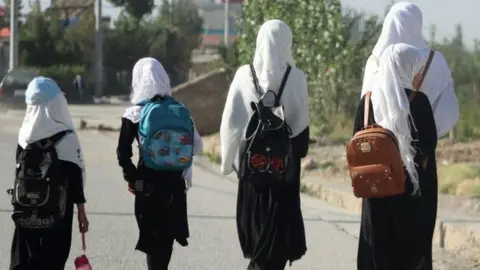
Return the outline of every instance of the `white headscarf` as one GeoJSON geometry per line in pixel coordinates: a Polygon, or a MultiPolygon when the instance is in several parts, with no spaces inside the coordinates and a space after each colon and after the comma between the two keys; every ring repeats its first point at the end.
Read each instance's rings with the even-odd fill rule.
{"type": "Polygon", "coordinates": [[[71,130],[74,132],[66,135],[56,146],[57,153],[60,160],[69,161],[78,165],[83,170],[83,178],[85,181],[85,167],[83,159],[83,154],[78,137],[75,133],[75,128],[68,107],[67,102],[59,87],[52,79],[43,77],[36,77],[30,82],[26,91],[26,114],[18,135],[18,143],[23,149],[29,144],[52,136],[62,131],[71,130]]]}
{"type": "Polygon", "coordinates": [[[171,96],[171,89],[169,77],[161,63],[155,59],[150,57],[146,57],[139,60],[134,66],[132,74],[132,90],[131,100],[132,104],[137,104],[147,99],[150,99],[157,95],[164,96],[171,96]]]}
{"type": "Polygon", "coordinates": [[[128,119],[137,124],[140,119],[141,106],[136,106],[141,102],[159,95],[160,96],[171,96],[172,94],[169,77],[161,63],[157,60],[150,57],[140,59],[134,66],[132,73],[132,91],[130,96],[131,102],[134,105],[126,110],[123,117],[128,119]]]}
{"type": "MultiPolygon", "coordinates": [[[[169,77],[161,63],[157,60],[151,57],[147,57],[139,60],[134,66],[132,74],[132,86],[131,101],[134,106],[127,108],[123,116],[124,118],[128,119],[134,123],[138,123],[140,119],[142,107],[137,105],[143,101],[150,99],[158,95],[161,96],[172,96],[172,89],[171,89],[169,77]]],[[[194,129],[194,154],[197,154],[203,151],[203,142],[201,137],[196,128],[194,129]]],[[[187,189],[192,186],[192,168],[190,167],[184,171],[183,176],[186,181],[187,189]]]]}
{"type": "Polygon", "coordinates": [[[278,90],[282,80],[278,80],[279,74],[283,74],[289,65],[293,68],[295,65],[291,50],[293,38],[292,32],[288,25],[280,20],[269,20],[262,25],[258,33],[256,43],[256,49],[253,61],[253,64],[261,87],[265,92],[269,90],[278,90]]]}
{"type": "MultiPolygon", "coordinates": [[[[307,84],[304,73],[300,69],[295,68],[291,50],[292,40],[292,33],[288,25],[279,20],[269,20],[262,25],[257,36],[257,45],[253,63],[262,92],[271,90],[277,93],[288,65],[292,67],[281,98],[281,103],[284,109],[286,123],[290,126],[294,138],[309,126],[309,110],[307,84]]],[[[245,128],[252,112],[250,102],[259,100],[253,82],[253,78],[249,66],[245,65],[238,69],[230,86],[223,113],[220,131],[222,164],[221,165],[221,172],[226,175],[232,173],[234,164],[238,165],[238,151],[245,128]]]]}
{"type": "Polygon", "coordinates": [[[414,187],[414,193],[419,192],[418,176],[414,159],[416,151],[412,146],[411,128],[409,124],[410,114],[410,104],[404,89],[412,89],[412,82],[415,75],[420,72],[425,62],[425,60],[418,49],[412,46],[401,43],[388,46],[380,58],[380,65],[379,69],[372,92],[371,98],[375,120],[377,124],[393,132],[397,137],[399,144],[400,153],[414,187]]]}
{"type": "MultiPolygon", "coordinates": [[[[400,2],[392,6],[384,21],[380,37],[372,52],[372,54],[367,61],[364,74],[362,90],[362,96],[372,89],[375,78],[375,74],[378,70],[377,62],[386,48],[391,44],[404,43],[416,47],[421,50],[423,57],[428,58],[430,51],[422,36],[422,26],[423,22],[422,13],[416,5],[408,2],[400,2]]],[[[436,51],[426,76],[420,89],[419,90],[426,94],[432,106],[436,123],[438,137],[441,137],[448,133],[455,125],[459,118],[459,108],[455,92],[453,88],[453,81],[449,67],[443,55],[438,51],[436,51]]]]}
{"type": "Polygon", "coordinates": [[[379,59],[383,52],[389,45],[397,43],[405,43],[420,49],[428,47],[422,36],[423,16],[421,10],[414,4],[407,2],[400,2],[393,5],[384,20],[381,34],[379,39],[372,52],[372,54],[379,59]]]}

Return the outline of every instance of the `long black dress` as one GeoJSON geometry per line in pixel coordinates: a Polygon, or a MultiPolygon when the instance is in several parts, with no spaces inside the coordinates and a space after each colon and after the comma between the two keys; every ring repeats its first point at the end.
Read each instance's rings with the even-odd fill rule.
{"type": "MultiPolygon", "coordinates": [[[[371,199],[364,199],[362,205],[361,227],[360,231],[357,264],[359,270],[432,270],[432,241],[437,212],[437,189],[438,189],[435,151],[437,143],[437,136],[435,122],[430,102],[425,94],[418,92],[410,105],[411,115],[418,132],[412,130],[413,144],[417,151],[415,158],[421,191],[421,196],[414,196],[410,195],[414,187],[408,178],[406,184],[407,193],[389,198],[371,199]]],[[[357,132],[363,128],[364,108],[364,98],[359,105],[357,112],[354,131],[357,132]]],[[[369,124],[374,123],[373,110],[370,105],[369,124]]],[[[411,90],[406,89],[407,96],[411,94],[411,90]]]]}
{"type": "Polygon", "coordinates": [[[302,133],[292,139],[292,147],[294,151],[295,171],[293,184],[277,189],[260,189],[247,182],[240,179],[237,202],[237,227],[239,239],[244,256],[250,259],[249,270],[280,270],[285,268],[287,261],[292,262],[301,258],[306,252],[305,231],[300,201],[300,171],[301,159],[307,155],[309,138],[309,128],[307,127],[302,133]]]}
{"type": "MultiPolygon", "coordinates": [[[[10,270],[63,270],[68,259],[71,246],[74,204],[81,204],[86,202],[84,194],[82,170],[78,165],[72,162],[60,160],[61,174],[68,183],[68,192],[65,216],[58,228],[49,230],[42,230],[42,232],[33,232],[15,228],[11,250],[11,257],[10,270]]],[[[16,154],[17,163],[20,154],[23,149],[18,144],[16,154]]]]}
{"type": "Polygon", "coordinates": [[[138,143],[138,123],[134,123],[130,120],[126,118],[122,118],[122,125],[120,133],[117,151],[117,155],[119,163],[123,171],[124,178],[128,183],[135,184],[138,180],[142,180],[145,184],[143,192],[136,190],[135,203],[135,214],[139,230],[139,238],[135,249],[152,256],[147,257],[149,264],[162,265],[166,267],[170,260],[175,239],[180,245],[184,246],[188,245],[189,230],[187,216],[186,187],[181,172],[164,172],[152,170],[144,166],[141,156],[136,167],[132,162],[132,144],[135,139],[138,143]]]}

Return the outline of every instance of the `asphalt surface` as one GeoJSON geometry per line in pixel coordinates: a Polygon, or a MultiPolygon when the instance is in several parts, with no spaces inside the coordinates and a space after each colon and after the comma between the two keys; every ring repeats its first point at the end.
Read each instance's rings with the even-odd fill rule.
{"type": "MultiPolygon", "coordinates": [[[[85,153],[87,173],[86,195],[87,199],[86,209],[90,220],[90,231],[87,235],[87,254],[94,269],[111,270],[139,270],[146,269],[144,254],[134,250],[138,232],[133,214],[133,195],[128,193],[115,157],[115,151],[118,135],[114,133],[101,133],[89,131],[79,133],[85,153]]],[[[248,261],[243,258],[236,233],[235,214],[237,186],[235,182],[210,171],[194,166],[194,186],[188,193],[188,204],[190,231],[189,247],[185,248],[175,245],[170,269],[207,270],[246,269],[248,261]]],[[[359,228],[359,217],[309,196],[302,196],[302,208],[306,227],[308,251],[302,260],[295,262],[290,269],[299,270],[311,269],[326,270],[349,270],[356,269],[357,236],[359,228]]],[[[0,270],[8,270],[13,224],[9,216],[11,207],[8,194],[3,192],[13,183],[14,159],[17,132],[22,119],[23,111],[12,113],[3,113],[0,117],[0,194],[0,270]]],[[[114,106],[109,109],[77,106],[71,108],[75,118],[92,114],[105,116],[111,121],[117,121],[123,108],[114,106]]],[[[436,260],[436,269],[455,270],[471,269],[444,252],[437,250],[435,254],[436,260]]],[[[73,233],[73,242],[69,260],[66,269],[73,269],[73,259],[81,253],[80,236],[76,228],[73,233]]],[[[74,221],[75,229],[78,222],[74,221]]]]}

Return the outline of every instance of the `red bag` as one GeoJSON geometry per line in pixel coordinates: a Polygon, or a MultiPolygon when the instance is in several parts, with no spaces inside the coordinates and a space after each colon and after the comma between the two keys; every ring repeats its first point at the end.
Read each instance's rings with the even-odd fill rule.
{"type": "Polygon", "coordinates": [[[74,262],[76,269],[77,270],[92,270],[92,268],[87,257],[86,256],[86,252],[85,235],[86,234],[82,233],[82,245],[83,255],[80,256],[76,258],[74,262]]]}

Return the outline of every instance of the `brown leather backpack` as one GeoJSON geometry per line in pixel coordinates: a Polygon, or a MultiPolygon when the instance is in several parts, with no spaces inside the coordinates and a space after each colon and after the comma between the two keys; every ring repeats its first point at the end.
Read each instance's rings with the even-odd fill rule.
{"type": "Polygon", "coordinates": [[[396,136],[389,130],[377,125],[368,125],[370,105],[370,100],[371,92],[367,92],[365,98],[364,129],[355,134],[346,147],[346,155],[350,173],[354,195],[360,198],[366,198],[387,197],[405,193],[405,172],[398,146],[398,142],[396,136]]]}
{"type": "MultiPolygon", "coordinates": [[[[371,92],[365,94],[364,121],[364,129],[357,132],[350,141],[346,148],[346,156],[352,182],[353,191],[355,196],[361,198],[377,198],[394,196],[405,192],[405,170],[399,149],[397,137],[391,131],[376,124],[369,125],[370,100],[371,92]]],[[[423,72],[421,79],[409,97],[409,101],[412,101],[416,94],[415,90],[419,90],[433,58],[434,52],[432,49],[423,72]]]]}

